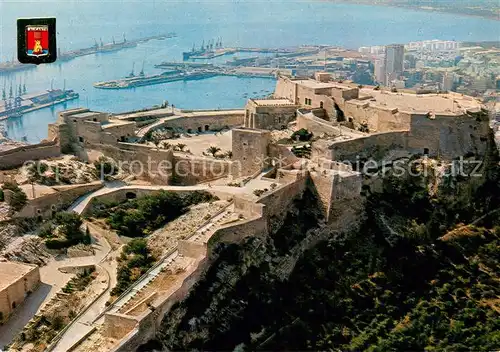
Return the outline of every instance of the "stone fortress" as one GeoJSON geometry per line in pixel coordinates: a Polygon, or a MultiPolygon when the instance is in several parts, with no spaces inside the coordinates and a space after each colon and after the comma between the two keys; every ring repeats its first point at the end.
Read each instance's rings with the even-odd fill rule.
{"type": "MultiPolygon", "coordinates": [[[[189,237],[179,242],[176,251],[161,259],[140,281],[140,286],[130,288],[95,319],[91,327],[70,349],[78,351],[102,350],[123,351],[132,350],[152,337],[163,316],[174,303],[184,298],[212,261],[212,250],[218,242],[238,242],[248,236],[260,236],[272,233],[274,221],[284,216],[283,210],[308,187],[317,195],[326,221],[339,227],[347,226],[348,212],[361,202],[362,174],[349,163],[362,155],[378,154],[382,157],[404,153],[427,155],[449,160],[465,155],[484,155],[490,131],[488,117],[480,101],[458,93],[420,94],[409,91],[397,91],[332,81],[329,74],[320,72],[313,78],[296,79],[279,76],[273,99],[260,100],[250,99],[244,110],[189,111],[167,108],[117,115],[91,111],[83,108],[60,112],[56,123],[50,125],[48,141],[29,148],[34,154],[23,149],[0,155],[0,165],[18,166],[30,158],[41,159],[64,153],[73,153],[83,160],[93,161],[103,155],[124,163],[120,167],[131,174],[141,164],[148,164],[147,172],[137,173],[137,177],[153,186],[134,186],[94,191],[78,201],[71,209],[82,214],[86,212],[94,198],[120,200],[165,189],[180,191],[200,187],[228,201],[228,206],[189,237]],[[173,131],[187,137],[180,138],[194,148],[212,135],[224,129],[228,131],[221,138],[227,138],[231,158],[224,159],[176,150],[170,145],[164,148],[141,142],[150,134],[160,130],[173,131]],[[166,291],[147,291],[164,269],[176,265],[184,269],[166,291]],[[295,141],[284,142],[275,136],[287,128],[291,130],[307,129],[315,137],[306,143],[295,141]],[[295,146],[311,148],[310,159],[299,158],[293,152],[295,146]],[[235,214],[239,216],[229,222],[221,221],[235,214]]],[[[38,210],[28,202],[27,210],[22,209],[28,217],[38,210]]],[[[89,192],[103,185],[85,185],[85,191],[89,192]]],[[[62,204],[61,197],[52,196],[57,204],[62,204]]],[[[72,193],[80,195],[80,188],[72,193]]]]}
{"type": "Polygon", "coordinates": [[[39,268],[35,265],[30,265],[13,262],[0,262],[0,324],[7,320],[17,306],[21,304],[27,296],[37,288],[40,283],[40,277],[39,268]]]}

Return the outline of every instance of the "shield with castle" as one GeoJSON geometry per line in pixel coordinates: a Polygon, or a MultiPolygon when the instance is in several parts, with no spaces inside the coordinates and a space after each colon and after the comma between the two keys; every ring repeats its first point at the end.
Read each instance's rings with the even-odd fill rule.
{"type": "Polygon", "coordinates": [[[26,27],[26,47],[27,55],[36,57],[49,55],[49,30],[47,25],[30,25],[26,27]]]}

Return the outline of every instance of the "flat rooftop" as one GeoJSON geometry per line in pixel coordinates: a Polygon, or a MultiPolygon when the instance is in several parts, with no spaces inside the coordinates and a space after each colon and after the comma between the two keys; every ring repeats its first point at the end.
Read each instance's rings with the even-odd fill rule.
{"type": "Polygon", "coordinates": [[[26,184],[22,185],[19,185],[19,188],[23,190],[23,191],[27,196],[28,200],[30,200],[48,195],[57,193],[58,192],[54,189],[48,186],[37,184],[32,185],[30,184],[26,184]],[[33,194],[33,189],[35,192],[35,194],[33,194]]]}
{"type": "Polygon", "coordinates": [[[420,113],[426,113],[431,112],[443,114],[462,114],[469,110],[475,111],[481,109],[482,105],[479,101],[472,97],[454,93],[438,94],[420,94],[400,92],[377,91],[367,88],[360,89],[360,96],[364,100],[351,100],[350,102],[354,104],[363,103],[369,103],[370,106],[388,109],[392,109],[396,108],[401,111],[420,113]]]}
{"type": "Polygon", "coordinates": [[[314,89],[331,88],[336,88],[345,90],[349,90],[355,88],[348,85],[343,84],[335,82],[321,82],[311,79],[304,79],[302,80],[293,80],[293,82],[308,88],[314,89]]]}
{"type": "Polygon", "coordinates": [[[263,99],[257,100],[253,99],[253,102],[257,104],[257,106],[295,106],[295,104],[287,99],[263,99]]]}
{"type": "Polygon", "coordinates": [[[240,114],[244,115],[245,111],[244,109],[235,109],[233,110],[201,110],[195,111],[197,110],[189,111],[185,112],[181,110],[179,114],[175,114],[182,117],[194,117],[215,116],[220,116],[231,115],[240,114]]]}
{"type": "Polygon", "coordinates": [[[113,128],[120,126],[127,125],[135,125],[135,122],[131,121],[124,120],[120,120],[116,119],[117,120],[109,120],[101,124],[102,129],[106,129],[113,128]]]}
{"type": "Polygon", "coordinates": [[[97,112],[89,111],[90,112],[85,112],[72,115],[71,116],[72,118],[76,118],[87,119],[92,118],[98,116],[102,114],[101,112],[97,112]]]}
{"type": "Polygon", "coordinates": [[[1,291],[10,285],[14,282],[20,279],[32,270],[34,269],[34,266],[24,264],[15,262],[0,262],[0,291],[1,291]]]}

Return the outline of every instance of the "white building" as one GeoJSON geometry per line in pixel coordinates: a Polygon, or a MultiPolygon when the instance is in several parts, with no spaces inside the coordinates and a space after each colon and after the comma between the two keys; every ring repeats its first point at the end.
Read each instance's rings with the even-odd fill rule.
{"type": "Polygon", "coordinates": [[[374,65],[374,73],[376,83],[385,84],[385,74],[386,76],[385,67],[385,59],[386,58],[382,57],[376,59],[374,65]]]}
{"type": "Polygon", "coordinates": [[[405,50],[404,45],[400,44],[393,44],[385,47],[385,64],[384,62],[386,76],[385,85],[394,80],[399,78],[403,74],[404,68],[404,56],[405,50]]]}
{"type": "Polygon", "coordinates": [[[447,91],[451,91],[453,87],[456,80],[456,76],[454,73],[450,72],[445,72],[443,76],[442,85],[442,90],[447,91]]]}

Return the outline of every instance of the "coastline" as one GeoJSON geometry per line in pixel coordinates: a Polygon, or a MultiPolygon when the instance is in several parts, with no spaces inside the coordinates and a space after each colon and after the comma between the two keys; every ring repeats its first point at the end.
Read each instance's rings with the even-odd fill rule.
{"type": "Polygon", "coordinates": [[[470,13],[459,11],[451,11],[441,8],[434,8],[430,6],[415,6],[403,4],[387,3],[373,2],[369,0],[349,0],[351,1],[343,0],[320,0],[318,1],[325,2],[342,4],[361,5],[371,6],[388,7],[427,12],[437,12],[452,15],[458,15],[466,17],[470,17],[481,18],[489,20],[500,21],[500,14],[496,15],[496,17],[493,13],[490,15],[485,15],[470,13]]]}

